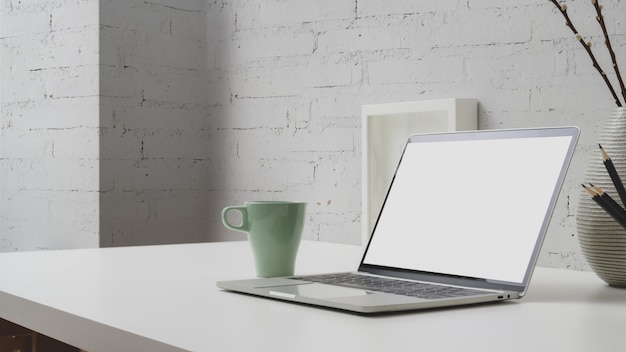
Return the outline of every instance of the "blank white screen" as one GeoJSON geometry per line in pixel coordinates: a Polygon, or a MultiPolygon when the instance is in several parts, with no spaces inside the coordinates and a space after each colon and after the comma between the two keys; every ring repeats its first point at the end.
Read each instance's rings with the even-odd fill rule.
{"type": "Polygon", "coordinates": [[[369,264],[519,283],[523,280],[541,229],[571,141],[571,137],[539,137],[508,139],[412,143],[408,145],[381,214],[368,250],[363,262],[369,264]]]}

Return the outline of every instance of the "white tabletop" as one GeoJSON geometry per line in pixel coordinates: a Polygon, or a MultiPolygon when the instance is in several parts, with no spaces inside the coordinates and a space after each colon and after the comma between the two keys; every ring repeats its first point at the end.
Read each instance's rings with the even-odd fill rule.
{"type": "MultiPolygon", "coordinates": [[[[414,350],[441,351],[475,350],[500,351],[626,351],[626,290],[608,287],[592,273],[542,268],[537,268],[528,295],[523,300],[467,307],[367,317],[221,291],[214,285],[217,280],[248,278],[255,275],[250,251],[246,242],[217,243],[35,252],[0,253],[0,317],[4,318],[88,351],[240,351],[244,350],[309,351],[331,350],[372,351],[414,350]]],[[[298,274],[356,269],[361,253],[361,247],[305,241],[301,246],[296,269],[298,274]]]]}

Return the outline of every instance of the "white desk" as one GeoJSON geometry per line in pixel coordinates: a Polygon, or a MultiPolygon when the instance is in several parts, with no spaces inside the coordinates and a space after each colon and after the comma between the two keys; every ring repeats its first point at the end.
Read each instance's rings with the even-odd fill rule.
{"type": "MultiPolygon", "coordinates": [[[[132,351],[243,351],[248,350],[271,351],[394,351],[403,349],[431,351],[483,350],[488,351],[626,351],[626,291],[609,287],[591,273],[537,268],[528,296],[521,300],[477,306],[371,317],[366,317],[221,291],[214,286],[217,280],[253,277],[254,271],[248,244],[244,242],[14,253],[0,253],[0,317],[91,352],[132,351]]],[[[333,270],[353,270],[360,257],[361,247],[304,241],[300,251],[296,271],[301,274],[333,270]]]]}

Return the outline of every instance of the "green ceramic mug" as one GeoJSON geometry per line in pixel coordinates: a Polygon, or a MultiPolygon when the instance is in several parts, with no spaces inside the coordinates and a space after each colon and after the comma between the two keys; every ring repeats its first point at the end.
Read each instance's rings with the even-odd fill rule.
{"type": "Polygon", "coordinates": [[[295,261],[301,239],[305,216],[306,203],[302,202],[276,201],[248,201],[242,206],[233,206],[225,207],[222,212],[222,221],[227,228],[238,231],[246,232],[251,245],[255,262],[257,277],[267,277],[290,276],[294,274],[295,261]],[[227,215],[232,211],[241,212],[241,224],[237,225],[230,222],[227,215]]]}

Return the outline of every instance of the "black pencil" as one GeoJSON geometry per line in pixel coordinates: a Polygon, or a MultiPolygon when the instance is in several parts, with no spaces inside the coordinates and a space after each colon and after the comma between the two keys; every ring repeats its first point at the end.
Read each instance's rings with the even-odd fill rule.
{"type": "Polygon", "coordinates": [[[594,184],[589,184],[591,185],[591,189],[595,191],[601,199],[610,206],[611,206],[618,215],[624,219],[626,219],[626,210],[617,203],[610,195],[600,188],[593,185],[594,184]]]}
{"type": "Polygon", "coordinates": [[[604,164],[615,187],[621,201],[622,201],[622,205],[626,206],[626,190],[617,172],[611,159],[601,145],[599,143],[599,146],[604,164]]]}
{"type": "Polygon", "coordinates": [[[588,187],[583,184],[582,186],[596,203],[609,215],[619,223],[622,227],[626,229],[626,211],[617,204],[610,196],[600,189],[594,186],[588,187]]]}

